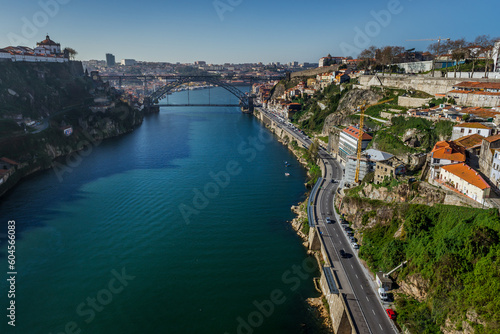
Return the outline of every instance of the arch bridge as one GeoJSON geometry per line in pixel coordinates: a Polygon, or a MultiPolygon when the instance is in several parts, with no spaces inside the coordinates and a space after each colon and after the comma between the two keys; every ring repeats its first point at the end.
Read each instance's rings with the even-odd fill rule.
{"type": "MultiPolygon", "coordinates": [[[[225,104],[223,106],[237,106],[241,107],[242,111],[250,113],[253,112],[253,99],[251,95],[242,91],[230,82],[233,80],[241,80],[251,85],[256,82],[268,81],[274,79],[280,79],[276,77],[263,77],[243,76],[224,78],[213,75],[131,75],[97,75],[100,79],[109,81],[113,80],[118,82],[119,89],[121,88],[124,80],[142,81],[144,88],[144,106],[150,109],[158,108],[161,106],[222,106],[221,104],[190,104],[192,103],[174,105],[172,104],[161,104],[158,102],[178,87],[193,82],[203,82],[215,86],[222,87],[237,98],[240,103],[235,105],[225,104]],[[167,84],[152,92],[148,92],[147,87],[148,79],[149,81],[161,79],[167,84]]],[[[96,74],[92,73],[93,78],[96,74]]]]}

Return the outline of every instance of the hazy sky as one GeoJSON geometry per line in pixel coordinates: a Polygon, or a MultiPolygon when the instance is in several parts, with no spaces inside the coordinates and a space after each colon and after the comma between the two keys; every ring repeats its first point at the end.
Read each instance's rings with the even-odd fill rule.
{"type": "Polygon", "coordinates": [[[360,50],[370,46],[398,45],[424,51],[431,42],[406,42],[405,40],[443,37],[472,39],[478,35],[500,36],[498,21],[500,2],[496,0],[477,1],[474,6],[446,0],[397,0],[381,1],[367,0],[353,1],[315,0],[306,1],[290,0],[192,0],[182,1],[124,0],[120,1],[92,0],[44,0],[38,1],[16,0],[0,0],[0,48],[12,45],[23,45],[33,47],[48,34],[63,47],[71,47],[78,51],[77,60],[105,59],[105,53],[113,53],[118,61],[124,58],[149,61],[186,62],[204,60],[209,63],[278,62],[317,62],[319,58],[329,53],[335,56],[357,56],[360,50]]]}

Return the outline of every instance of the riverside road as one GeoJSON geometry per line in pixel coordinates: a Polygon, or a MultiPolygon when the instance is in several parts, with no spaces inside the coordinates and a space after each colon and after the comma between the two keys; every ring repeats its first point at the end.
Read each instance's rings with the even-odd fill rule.
{"type": "MultiPolygon", "coordinates": [[[[382,334],[399,332],[386,313],[385,309],[376,292],[376,287],[372,279],[368,277],[361,264],[357,255],[357,250],[353,249],[340,223],[340,218],[335,211],[333,205],[336,192],[343,178],[343,170],[341,164],[323,149],[320,149],[319,154],[325,165],[325,174],[315,202],[315,217],[317,229],[325,245],[327,254],[340,286],[338,287],[345,300],[357,333],[378,333],[382,334]],[[339,252],[342,248],[349,256],[343,258],[339,256],[339,252]],[[327,216],[333,219],[331,224],[326,223],[327,216]]],[[[298,131],[267,110],[260,109],[279,126],[294,136],[302,144],[309,146],[312,142],[309,138],[298,131]]]]}

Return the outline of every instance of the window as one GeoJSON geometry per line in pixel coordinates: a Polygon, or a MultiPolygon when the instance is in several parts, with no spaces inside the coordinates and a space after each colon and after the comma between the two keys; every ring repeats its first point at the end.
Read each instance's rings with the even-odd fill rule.
{"type": "Polygon", "coordinates": [[[464,129],[462,128],[460,132],[463,133],[464,133],[464,129]]]}

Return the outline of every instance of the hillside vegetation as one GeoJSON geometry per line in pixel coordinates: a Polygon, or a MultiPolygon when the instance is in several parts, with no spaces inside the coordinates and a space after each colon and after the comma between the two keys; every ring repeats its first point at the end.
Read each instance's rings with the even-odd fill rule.
{"type": "Polygon", "coordinates": [[[81,62],[59,63],[37,63],[15,62],[0,62],[0,118],[18,114],[35,119],[43,118],[71,105],[80,105],[86,102],[92,102],[92,97],[89,92],[92,86],[91,81],[83,76],[83,70],[81,62]]]}
{"type": "Polygon", "coordinates": [[[308,131],[321,132],[327,116],[337,111],[338,106],[341,99],[344,95],[346,95],[352,86],[350,85],[345,85],[343,90],[341,91],[339,86],[333,84],[326,87],[323,91],[315,93],[312,97],[303,99],[297,99],[292,102],[297,102],[302,104],[302,110],[294,115],[292,119],[294,123],[298,124],[300,128],[308,131]]]}
{"type": "Polygon", "coordinates": [[[396,303],[399,314],[398,321],[406,326],[413,333],[440,333],[448,318],[461,329],[463,321],[475,329],[475,333],[498,333],[500,329],[500,246],[500,220],[497,210],[485,210],[443,205],[428,206],[424,205],[401,205],[397,210],[401,219],[394,217],[389,224],[379,224],[363,230],[363,245],[359,253],[373,271],[388,271],[407,259],[409,264],[399,272],[398,283],[412,275],[420,275],[428,284],[427,297],[421,302],[404,295],[396,296],[396,303]],[[471,313],[477,315],[477,319],[472,321],[466,316],[471,313]]]}
{"type": "Polygon", "coordinates": [[[396,155],[407,153],[427,152],[431,149],[437,141],[450,138],[452,133],[453,123],[449,121],[439,121],[435,124],[428,120],[422,118],[397,116],[391,119],[391,124],[375,133],[371,146],[383,151],[396,155]],[[405,136],[408,130],[414,130],[405,136]],[[412,140],[411,144],[407,143],[412,140]]]}

